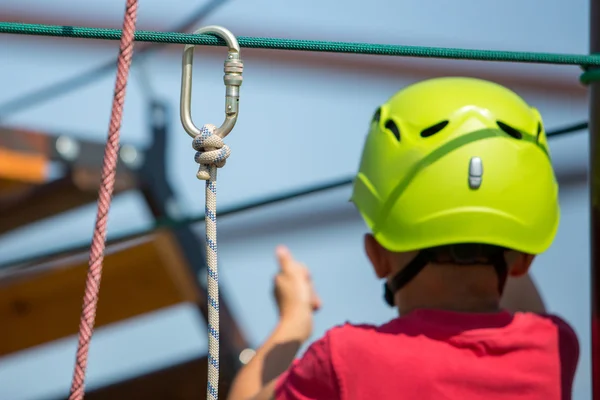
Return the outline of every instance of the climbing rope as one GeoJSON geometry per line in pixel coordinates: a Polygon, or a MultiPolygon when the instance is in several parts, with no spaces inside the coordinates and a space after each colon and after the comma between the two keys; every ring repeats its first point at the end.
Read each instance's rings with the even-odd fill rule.
{"type": "Polygon", "coordinates": [[[199,179],[206,180],[205,191],[205,217],[207,273],[207,287],[209,308],[208,313],[208,366],[207,399],[218,399],[219,365],[219,295],[218,272],[217,229],[216,209],[217,181],[217,168],[223,167],[230,154],[229,148],[225,145],[220,137],[214,134],[216,126],[206,124],[201,129],[201,134],[195,137],[193,141],[193,147],[197,152],[194,160],[200,164],[200,169],[197,176],[199,179]],[[206,151],[209,147],[215,149],[206,151]]]}
{"type": "MultiPolygon", "coordinates": [[[[436,58],[533,63],[575,65],[579,65],[583,67],[600,66],[600,55],[583,55],[501,51],[430,47],[320,41],[250,37],[237,37],[240,47],[270,49],[345,53],[436,58]]],[[[118,40],[121,36],[121,31],[116,29],[109,29],[82,27],[16,23],[11,22],[0,22],[0,33],[95,39],[118,40]]],[[[222,40],[212,36],[169,32],[141,31],[135,33],[135,40],[146,42],[219,46],[224,44],[222,40]]]]}
{"type": "Polygon", "coordinates": [[[69,400],[80,400],[84,398],[86,372],[89,348],[93,332],[98,301],[106,240],[107,220],[113,194],[118,156],[120,132],[127,83],[133,52],[135,26],[137,18],[138,0],[127,0],[123,25],[123,34],[121,38],[119,56],[117,62],[117,73],[108,135],[103,162],[101,183],[100,187],[96,220],[90,251],[89,262],[79,332],[79,336],[75,368],[70,393],[69,400]]]}
{"type": "Polygon", "coordinates": [[[227,30],[218,26],[209,26],[197,30],[194,34],[210,34],[222,38],[229,48],[228,55],[224,64],[224,82],[226,87],[225,106],[225,120],[219,128],[207,123],[199,130],[193,123],[191,113],[191,95],[194,45],[186,45],[183,53],[180,115],[183,128],[193,138],[192,147],[196,150],[195,161],[200,165],[196,178],[206,181],[205,188],[205,216],[206,238],[208,317],[208,366],[207,399],[218,399],[219,367],[219,295],[218,272],[217,229],[216,195],[217,191],[217,168],[223,167],[230,154],[230,148],[224,144],[222,139],[231,132],[237,121],[239,102],[239,89],[242,83],[243,62],[240,57],[240,47],[235,36],[227,30]]]}

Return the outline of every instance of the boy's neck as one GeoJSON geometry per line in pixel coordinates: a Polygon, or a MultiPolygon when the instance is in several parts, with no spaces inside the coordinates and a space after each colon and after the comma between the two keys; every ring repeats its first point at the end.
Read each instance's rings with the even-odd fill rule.
{"type": "Polygon", "coordinates": [[[416,309],[436,309],[448,311],[480,313],[491,313],[500,311],[500,296],[498,292],[497,277],[492,267],[484,266],[479,267],[473,266],[450,266],[428,265],[417,277],[395,295],[400,315],[405,315],[416,309]]]}

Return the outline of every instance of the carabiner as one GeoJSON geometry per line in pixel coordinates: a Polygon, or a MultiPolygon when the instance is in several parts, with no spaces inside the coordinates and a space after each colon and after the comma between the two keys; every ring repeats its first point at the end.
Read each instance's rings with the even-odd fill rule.
{"type": "MultiPolygon", "coordinates": [[[[208,26],[203,28],[198,29],[194,34],[213,34],[222,38],[226,43],[229,48],[227,58],[224,63],[224,70],[225,74],[223,79],[226,87],[225,120],[221,126],[214,133],[223,139],[232,130],[236,123],[238,114],[239,100],[239,89],[242,83],[243,62],[240,57],[240,47],[236,38],[231,32],[224,28],[219,26],[208,26]]],[[[182,64],[182,80],[180,104],[180,112],[182,124],[186,132],[193,138],[200,134],[200,129],[195,126],[192,120],[191,111],[191,101],[193,54],[195,45],[187,44],[184,49],[182,64]]]]}

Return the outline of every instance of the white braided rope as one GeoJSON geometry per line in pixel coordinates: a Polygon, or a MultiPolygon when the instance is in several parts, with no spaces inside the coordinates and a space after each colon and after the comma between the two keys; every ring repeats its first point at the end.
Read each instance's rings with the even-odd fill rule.
{"type": "Polygon", "coordinates": [[[194,160],[201,165],[197,174],[198,179],[206,180],[206,200],[205,213],[208,301],[208,368],[207,399],[218,399],[219,367],[219,296],[218,273],[217,233],[216,214],[216,193],[217,169],[224,166],[230,154],[230,149],[219,136],[213,134],[216,128],[213,124],[206,124],[201,129],[201,134],[195,137],[193,141],[193,147],[197,152],[194,160]]]}

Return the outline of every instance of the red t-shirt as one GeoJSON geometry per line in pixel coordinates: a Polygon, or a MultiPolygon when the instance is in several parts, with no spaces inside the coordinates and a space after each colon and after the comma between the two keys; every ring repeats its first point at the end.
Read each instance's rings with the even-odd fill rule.
{"type": "Polygon", "coordinates": [[[302,358],[296,361],[288,371],[280,376],[276,385],[275,400],[386,400],[390,399],[444,400],[497,399],[546,400],[571,399],[572,385],[579,355],[579,347],[576,335],[566,322],[555,316],[546,316],[529,313],[468,314],[433,310],[417,310],[404,317],[395,319],[381,326],[357,325],[348,324],[332,329],[321,339],[312,344],[302,358]]]}

